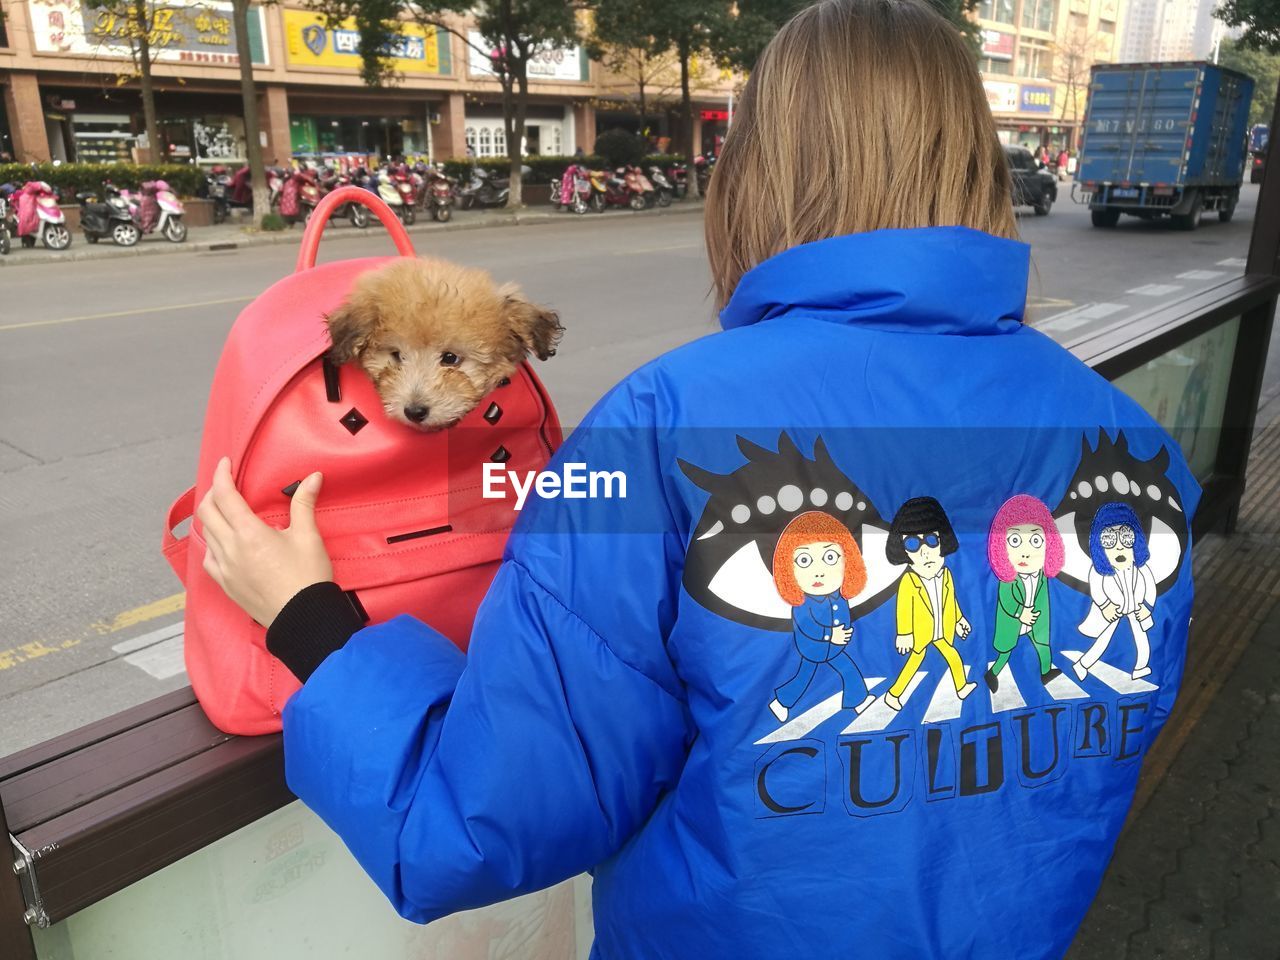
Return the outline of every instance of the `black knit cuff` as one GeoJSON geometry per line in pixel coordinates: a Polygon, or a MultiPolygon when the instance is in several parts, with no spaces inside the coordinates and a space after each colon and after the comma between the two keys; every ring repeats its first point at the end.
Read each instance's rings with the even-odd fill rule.
{"type": "Polygon", "coordinates": [[[325,581],[313,584],[301,590],[290,599],[267,630],[266,645],[269,652],[282,661],[301,682],[305,682],[329,654],[343,647],[352,635],[364,626],[364,616],[335,582],[325,581]]]}

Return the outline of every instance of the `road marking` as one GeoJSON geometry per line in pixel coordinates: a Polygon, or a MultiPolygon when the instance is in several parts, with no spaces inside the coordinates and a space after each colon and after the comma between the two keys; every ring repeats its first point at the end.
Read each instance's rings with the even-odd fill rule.
{"type": "Polygon", "coordinates": [[[183,636],[180,634],[123,657],[126,662],[143,670],[156,679],[163,680],[181,674],[186,670],[183,653],[183,636]]]}
{"type": "Polygon", "coordinates": [[[119,654],[129,654],[177,636],[181,636],[183,632],[183,621],[179,620],[161,628],[113,645],[112,650],[119,654]]]}
{"type": "Polygon", "coordinates": [[[1036,329],[1043,330],[1049,329],[1068,331],[1094,320],[1103,319],[1127,308],[1125,304],[1101,302],[1084,304],[1072,310],[1057,314],[1035,324],[1036,329]]]}
{"type": "Polygon", "coordinates": [[[113,633],[162,616],[181,611],[185,608],[185,592],[181,592],[115,615],[110,622],[99,621],[91,625],[90,629],[101,635],[113,633]]]}
{"type": "Polygon", "coordinates": [[[1230,267],[1243,268],[1247,266],[1247,260],[1244,258],[1229,258],[1217,261],[1217,265],[1230,267]]]}
{"type": "Polygon", "coordinates": [[[1179,285],[1165,284],[1147,284],[1139,287],[1130,289],[1126,292],[1137,295],[1148,296],[1165,296],[1179,291],[1183,288],[1179,285]]]}
{"type": "Polygon", "coordinates": [[[1224,271],[1220,271],[1197,269],[1183,272],[1176,275],[1176,279],[1193,280],[1212,280],[1226,275],[1224,271]]]}
{"type": "Polygon", "coordinates": [[[209,306],[236,303],[244,303],[254,300],[254,295],[241,296],[178,304],[142,308],[120,311],[0,325],[0,331],[21,329],[44,326],[65,324],[84,321],[100,320],[127,317],[144,314],[159,313],[209,306]]]}
{"type": "Polygon", "coordinates": [[[1047,297],[1032,297],[1027,301],[1027,306],[1036,308],[1045,307],[1071,307],[1075,305],[1074,301],[1066,299],[1047,297]]]}
{"type": "MultiPolygon", "coordinates": [[[[86,628],[82,636],[58,642],[34,641],[0,651],[0,671],[11,669],[20,665],[79,645],[85,640],[108,634],[183,610],[185,606],[185,593],[179,593],[120,613],[110,619],[98,621],[86,628]]],[[[168,632],[168,636],[172,636],[174,625],[143,635],[152,639],[146,642],[151,645],[157,641],[157,635],[168,632]]],[[[144,637],[134,638],[140,641],[144,637]]],[[[128,644],[134,641],[123,641],[128,644]]]]}
{"type": "MultiPolygon", "coordinates": [[[[841,711],[842,692],[837,692],[817,705],[798,716],[791,719],[777,730],[756,741],[756,745],[790,741],[802,738],[841,711]]],[[[885,678],[872,677],[865,679],[868,689],[873,689],[884,682],[885,678]]]]}

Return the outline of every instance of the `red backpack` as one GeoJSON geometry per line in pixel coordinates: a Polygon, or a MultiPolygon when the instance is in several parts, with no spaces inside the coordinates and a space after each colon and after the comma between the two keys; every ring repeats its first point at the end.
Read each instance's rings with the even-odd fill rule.
{"type": "Polygon", "coordinates": [[[328,216],[347,201],[367,205],[387,227],[401,256],[414,256],[410,240],[393,212],[371,192],[350,186],[329,193],[316,208],[304,235],[295,273],[279,281],[245,308],[233,325],[216,369],[207,407],[196,482],[169,507],[162,551],[186,589],[185,660],[193,690],[213,723],[228,734],[263,734],[281,730],[281,708],[300,684],[265,648],[265,631],[229,599],[202,568],[205,545],[197,519],[186,536],[175,536],[174,528],[189,518],[208,488],[218,459],[229,454],[236,486],[256,513],[274,527],[289,525],[289,499],[297,482],[317,469],[325,475],[315,518],[333,562],[334,576],[371,623],[405,613],[417,616],[465,649],[475,611],[494,574],[515,516],[510,500],[482,498],[482,464],[492,460],[523,471],[543,469],[562,439],[558,418],[541,382],[526,362],[455,428],[425,434],[387,418],[371,380],[357,365],[333,366],[323,357],[331,344],[324,316],[337,307],[361,274],[393,260],[386,256],[315,265],[316,250],[328,216]]]}

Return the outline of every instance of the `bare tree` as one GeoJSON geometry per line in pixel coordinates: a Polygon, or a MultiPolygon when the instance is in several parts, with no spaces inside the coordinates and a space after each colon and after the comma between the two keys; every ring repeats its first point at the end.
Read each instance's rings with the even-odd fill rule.
{"type": "Polygon", "coordinates": [[[1064,87],[1064,93],[1057,107],[1057,119],[1064,125],[1076,127],[1080,121],[1080,97],[1088,88],[1092,65],[1099,59],[1098,54],[1101,43],[1101,33],[1070,24],[1053,48],[1053,64],[1050,78],[1064,87]]]}

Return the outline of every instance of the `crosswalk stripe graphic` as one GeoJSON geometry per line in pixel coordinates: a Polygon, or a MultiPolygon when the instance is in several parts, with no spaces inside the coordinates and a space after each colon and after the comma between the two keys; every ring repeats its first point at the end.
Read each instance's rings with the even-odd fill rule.
{"type": "MultiPolygon", "coordinates": [[[[796,740],[803,737],[841,711],[842,694],[838,692],[803,713],[791,719],[772,733],[755,742],[759,745],[796,740]]],[[[865,678],[868,688],[873,691],[886,679],[878,676],[865,678]]]]}
{"type": "MultiPolygon", "coordinates": [[[[1144,679],[1133,679],[1131,675],[1102,661],[1098,661],[1089,670],[1090,674],[1120,694],[1133,694],[1149,692],[1159,689],[1157,685],[1151,683],[1144,679]]],[[[1084,655],[1078,651],[1069,651],[1063,650],[1063,654],[1074,662],[1084,655]]]]}
{"type": "MultiPolygon", "coordinates": [[[[998,687],[996,692],[991,695],[991,708],[994,713],[1026,708],[1026,703],[1016,683],[1011,669],[1005,668],[998,677],[998,687]]],[[[994,661],[988,663],[988,672],[994,665],[994,661]]]]}
{"type": "MultiPolygon", "coordinates": [[[[923,720],[924,724],[958,719],[961,715],[963,702],[959,699],[949,673],[943,675],[937,686],[923,720]]],[[[965,676],[967,682],[971,667],[965,663],[965,676]]]]}
{"type": "Polygon", "coordinates": [[[1057,700],[1088,698],[1088,693],[1078,685],[1073,678],[1071,663],[1061,668],[1063,672],[1046,685],[1046,690],[1057,700]]]}
{"type": "MultiPolygon", "coordinates": [[[[870,732],[883,730],[899,715],[880,698],[844,729],[841,733],[870,732]]],[[[900,698],[904,708],[913,693],[927,675],[928,671],[920,670],[911,680],[900,698]]]]}

